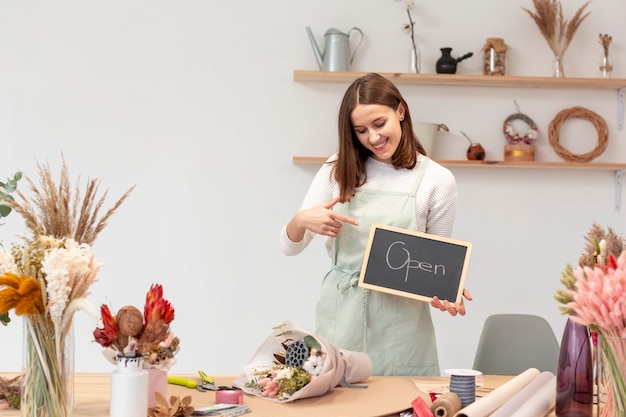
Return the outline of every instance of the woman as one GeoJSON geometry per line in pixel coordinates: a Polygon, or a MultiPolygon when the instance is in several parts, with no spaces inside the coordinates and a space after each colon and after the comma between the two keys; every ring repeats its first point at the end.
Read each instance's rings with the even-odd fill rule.
{"type": "MultiPolygon", "coordinates": [[[[455,179],[450,171],[427,157],[424,149],[415,136],[408,105],[392,82],[372,72],[354,81],[346,91],[339,110],[339,151],[324,164],[315,177],[300,209],[281,231],[281,247],[286,255],[300,254],[317,233],[327,237],[326,246],[332,258],[332,268],[324,278],[316,311],[316,333],[343,349],[367,352],[372,360],[374,375],[440,375],[434,330],[428,303],[357,287],[358,279],[372,223],[378,223],[447,237],[451,236],[456,210],[457,189],[455,179]]],[[[464,302],[456,304],[435,297],[429,305],[454,315],[465,315],[464,302]]],[[[462,296],[472,299],[465,289],[462,296]]]]}

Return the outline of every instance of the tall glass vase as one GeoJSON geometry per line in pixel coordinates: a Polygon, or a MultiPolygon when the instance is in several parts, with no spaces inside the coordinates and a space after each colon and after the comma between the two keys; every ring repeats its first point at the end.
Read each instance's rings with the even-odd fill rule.
{"type": "Polygon", "coordinates": [[[624,374],[624,370],[626,370],[626,338],[617,336],[607,336],[601,333],[600,340],[602,355],[602,382],[599,388],[599,395],[600,417],[626,417],[626,380],[624,374]]]}
{"type": "Polygon", "coordinates": [[[56,332],[49,315],[23,315],[23,357],[21,402],[20,407],[22,417],[71,417],[73,413],[74,365],[74,331],[71,324],[65,329],[60,329],[56,332]]]}
{"type": "Polygon", "coordinates": [[[553,76],[556,78],[565,78],[565,75],[563,61],[564,60],[563,56],[555,56],[553,63],[553,76]]]}
{"type": "Polygon", "coordinates": [[[603,54],[600,59],[599,70],[600,70],[600,74],[602,78],[610,78],[612,77],[613,67],[613,62],[611,54],[606,53],[608,54],[603,54]]]}
{"type": "Polygon", "coordinates": [[[593,400],[594,384],[590,334],[587,327],[577,323],[568,318],[561,341],[556,380],[556,417],[593,417],[593,400]]]}
{"type": "Polygon", "coordinates": [[[411,47],[409,53],[409,73],[421,73],[421,60],[420,51],[419,47],[415,41],[411,42],[411,47]]]}

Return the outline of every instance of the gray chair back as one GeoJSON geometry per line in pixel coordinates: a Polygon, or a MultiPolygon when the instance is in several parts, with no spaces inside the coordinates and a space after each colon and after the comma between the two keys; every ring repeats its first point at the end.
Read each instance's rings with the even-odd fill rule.
{"type": "Polygon", "coordinates": [[[490,316],[485,320],[474,360],[473,369],[481,371],[484,375],[518,375],[531,367],[542,371],[549,371],[556,374],[559,354],[559,343],[552,329],[547,321],[540,316],[524,314],[496,314],[490,316]]]}

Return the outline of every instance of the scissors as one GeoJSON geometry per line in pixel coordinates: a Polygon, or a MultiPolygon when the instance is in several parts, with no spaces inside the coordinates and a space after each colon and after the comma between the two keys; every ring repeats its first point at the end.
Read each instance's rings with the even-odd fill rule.
{"type": "Polygon", "coordinates": [[[192,379],[181,377],[168,376],[167,380],[169,384],[179,385],[184,386],[188,388],[194,388],[200,391],[217,391],[218,387],[214,383],[214,379],[208,376],[202,371],[197,371],[201,379],[200,381],[192,379]]]}

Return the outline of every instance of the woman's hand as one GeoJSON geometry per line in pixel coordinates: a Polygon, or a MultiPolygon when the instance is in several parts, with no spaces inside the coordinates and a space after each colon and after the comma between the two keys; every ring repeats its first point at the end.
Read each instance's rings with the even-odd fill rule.
{"type": "Polygon", "coordinates": [[[306,230],[325,236],[337,237],[344,223],[358,225],[358,221],[336,212],[332,210],[333,206],[339,201],[338,197],[323,205],[300,211],[294,216],[287,226],[287,234],[290,239],[295,242],[302,240],[306,230]]]}
{"type": "Polygon", "coordinates": [[[472,297],[467,289],[463,289],[463,296],[458,304],[452,303],[446,300],[440,300],[437,296],[433,297],[431,302],[431,306],[437,308],[442,311],[448,311],[450,315],[455,316],[458,314],[462,316],[466,315],[466,311],[463,298],[465,298],[469,301],[471,301],[472,297]]]}

